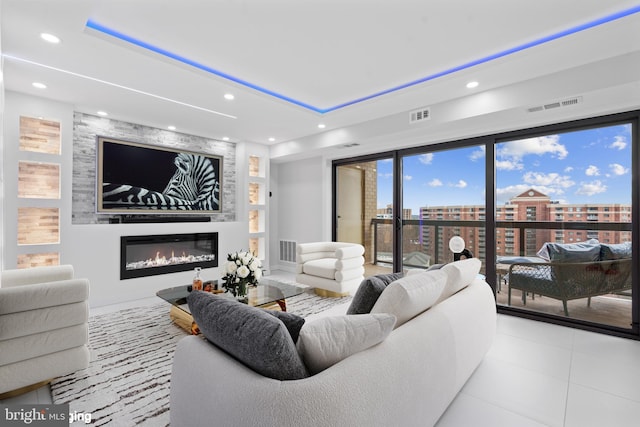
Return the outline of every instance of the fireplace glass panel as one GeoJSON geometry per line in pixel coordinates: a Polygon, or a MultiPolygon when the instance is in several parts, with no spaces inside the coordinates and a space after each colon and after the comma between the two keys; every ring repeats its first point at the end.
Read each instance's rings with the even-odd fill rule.
{"type": "Polygon", "coordinates": [[[121,236],[121,279],[125,279],[177,272],[190,270],[196,267],[209,268],[218,266],[218,238],[217,233],[191,233],[187,234],[156,235],[146,236],[121,236]]]}

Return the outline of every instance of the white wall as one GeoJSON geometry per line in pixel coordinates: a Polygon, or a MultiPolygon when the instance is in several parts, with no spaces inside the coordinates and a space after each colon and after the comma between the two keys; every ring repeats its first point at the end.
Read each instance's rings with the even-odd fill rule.
{"type": "MultiPolygon", "coordinates": [[[[225,259],[225,254],[246,246],[248,238],[248,221],[243,217],[234,222],[138,224],[73,225],[71,220],[72,206],[72,186],[73,106],[13,92],[7,92],[5,105],[4,142],[5,203],[2,219],[6,235],[3,257],[3,269],[15,268],[18,253],[60,251],[62,264],[73,264],[77,277],[87,277],[91,284],[90,303],[92,307],[154,296],[157,291],[164,288],[190,283],[193,275],[191,271],[121,281],[119,277],[120,237],[126,235],[161,234],[218,231],[220,256],[225,259]],[[52,157],[35,153],[19,153],[19,116],[41,117],[61,122],[62,154],[58,159],[61,164],[61,201],[26,201],[17,199],[17,157],[29,160],[54,161],[52,157]],[[60,234],[62,239],[59,245],[38,246],[37,251],[32,247],[17,246],[17,207],[27,205],[60,206],[61,214],[60,234]]],[[[203,270],[203,279],[220,279],[219,267],[203,270]]],[[[239,212],[246,212],[246,193],[237,198],[237,208],[239,212]]],[[[239,183],[237,191],[246,191],[245,185],[239,183]]],[[[244,172],[239,166],[236,172],[243,176],[244,172]]]]}
{"type": "Polygon", "coordinates": [[[274,266],[279,262],[278,240],[287,240],[299,243],[327,240],[331,240],[331,163],[322,157],[314,157],[298,161],[271,165],[271,176],[273,196],[271,200],[272,219],[270,229],[271,243],[271,256],[273,268],[290,269],[285,265],[274,266]]]}

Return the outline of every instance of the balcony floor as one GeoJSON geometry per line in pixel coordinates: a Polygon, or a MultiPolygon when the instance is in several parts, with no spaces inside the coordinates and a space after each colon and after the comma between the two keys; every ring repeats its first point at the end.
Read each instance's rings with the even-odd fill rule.
{"type": "MultiPolygon", "coordinates": [[[[568,301],[568,310],[570,318],[629,329],[632,322],[631,297],[615,295],[604,295],[591,298],[591,303],[589,307],[587,298],[568,301]]],[[[545,313],[565,317],[562,301],[538,295],[533,299],[529,293],[527,297],[525,306],[522,301],[522,291],[514,289],[512,292],[511,307],[524,308],[536,312],[545,313]]],[[[508,286],[503,284],[500,292],[497,293],[497,300],[499,305],[508,306],[508,286]]]]}

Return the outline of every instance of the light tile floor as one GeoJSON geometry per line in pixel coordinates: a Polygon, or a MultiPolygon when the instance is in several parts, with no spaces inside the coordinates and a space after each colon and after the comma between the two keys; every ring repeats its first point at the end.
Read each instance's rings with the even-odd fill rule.
{"type": "MultiPolygon", "coordinates": [[[[438,427],[538,427],[542,426],[563,427],[628,427],[640,425],[640,341],[613,337],[499,314],[495,342],[484,360],[437,424],[438,427]]],[[[31,393],[2,402],[51,404],[50,388],[44,387],[31,393]]],[[[92,309],[92,315],[100,314],[140,305],[157,303],[158,299],[154,297],[124,304],[92,309]]]]}
{"type": "Polygon", "coordinates": [[[604,426],[621,427],[640,425],[640,342],[557,326],[499,314],[496,341],[486,357],[438,423],[437,427],[482,426],[498,427],[505,426],[600,427],[604,426]]]}

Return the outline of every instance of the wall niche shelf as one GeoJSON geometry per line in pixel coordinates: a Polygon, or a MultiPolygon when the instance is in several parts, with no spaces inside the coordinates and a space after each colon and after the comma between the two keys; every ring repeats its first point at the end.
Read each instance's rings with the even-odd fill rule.
{"type": "Polygon", "coordinates": [[[20,121],[18,172],[17,198],[19,202],[17,208],[17,246],[24,248],[17,256],[17,268],[24,268],[56,265],[60,265],[60,253],[52,250],[61,243],[61,166],[60,162],[61,148],[61,130],[60,123],[54,120],[21,116],[20,121]]]}
{"type": "Polygon", "coordinates": [[[248,156],[248,190],[249,210],[248,214],[249,232],[249,250],[256,255],[259,259],[264,260],[266,252],[265,242],[266,238],[266,162],[264,157],[253,155],[248,156]]]}

